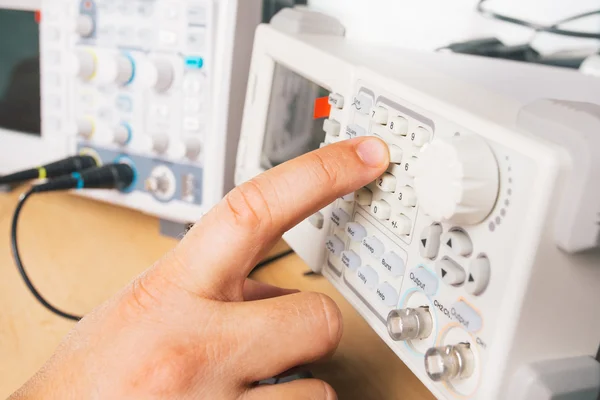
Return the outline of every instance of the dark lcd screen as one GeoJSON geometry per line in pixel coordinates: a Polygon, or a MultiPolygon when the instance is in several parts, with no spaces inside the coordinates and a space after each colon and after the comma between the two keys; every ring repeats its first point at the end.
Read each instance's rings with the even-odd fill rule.
{"type": "Polygon", "coordinates": [[[269,109],[262,155],[261,165],[264,169],[268,169],[311,151],[318,149],[325,137],[322,118],[314,118],[315,100],[329,95],[329,91],[280,64],[276,64],[273,77],[272,91],[270,100],[269,109]]]}
{"type": "Polygon", "coordinates": [[[0,9],[0,129],[5,129],[33,135],[40,135],[41,128],[39,45],[39,26],[34,12],[17,10],[0,9]]]}

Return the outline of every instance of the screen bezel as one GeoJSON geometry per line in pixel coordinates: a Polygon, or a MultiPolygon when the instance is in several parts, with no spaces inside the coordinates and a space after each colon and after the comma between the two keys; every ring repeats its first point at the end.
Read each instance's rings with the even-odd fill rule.
{"type": "MultiPolygon", "coordinates": [[[[43,163],[55,158],[57,150],[56,146],[52,146],[44,132],[43,123],[43,119],[41,123],[40,135],[33,135],[11,130],[0,128],[0,141],[3,145],[0,148],[0,174],[7,173],[14,170],[26,167],[33,163],[43,163]]],[[[0,9],[4,9],[34,12],[40,12],[42,9],[42,0],[0,0],[0,9]]],[[[40,53],[42,45],[42,27],[40,24],[40,53]]],[[[42,119],[43,112],[43,103],[42,110],[40,117],[42,119]]]]}

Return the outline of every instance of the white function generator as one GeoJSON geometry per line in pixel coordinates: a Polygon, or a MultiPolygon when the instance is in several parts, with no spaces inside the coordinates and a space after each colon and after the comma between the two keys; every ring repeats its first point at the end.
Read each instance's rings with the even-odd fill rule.
{"type": "Polygon", "coordinates": [[[63,155],[88,152],[107,164],[116,160],[132,163],[137,173],[137,181],[129,193],[95,192],[87,196],[126,206],[176,222],[193,222],[233,187],[235,162],[254,32],[262,17],[262,1],[254,0],[44,0],[41,16],[42,136],[63,150],[63,155]]]}
{"type": "MultiPolygon", "coordinates": [[[[315,271],[321,271],[356,308],[397,355],[439,399],[596,399],[600,385],[600,364],[594,359],[600,340],[600,192],[600,80],[571,71],[504,61],[436,53],[419,53],[355,44],[339,36],[297,33],[312,24],[303,21],[295,33],[266,25],[258,27],[237,163],[236,183],[241,183],[299,153],[358,136],[376,135],[389,144],[391,164],[386,173],[369,185],[343,197],[288,232],[283,237],[315,271]],[[313,120],[312,103],[306,108],[297,102],[319,99],[328,92],[331,109],[325,120],[313,120]]],[[[277,26],[291,26],[281,20],[312,20],[313,13],[288,10],[276,18],[277,26]]]]}

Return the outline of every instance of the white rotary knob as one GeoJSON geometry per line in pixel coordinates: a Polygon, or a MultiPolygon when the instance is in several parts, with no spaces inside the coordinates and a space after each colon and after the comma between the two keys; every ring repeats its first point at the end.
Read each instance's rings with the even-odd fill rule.
{"type": "Polygon", "coordinates": [[[499,169],[497,161],[489,145],[480,137],[473,135],[457,136],[447,140],[435,140],[424,148],[416,167],[415,176],[415,189],[420,205],[425,213],[432,217],[435,221],[448,222],[459,225],[473,225],[482,222],[491,212],[497,200],[499,189],[499,169]]]}
{"type": "Polygon", "coordinates": [[[95,24],[94,20],[91,16],[82,14],[77,17],[75,26],[75,30],[77,34],[78,34],[82,37],[87,38],[91,36],[94,32],[95,28],[95,24]]]}
{"type": "Polygon", "coordinates": [[[95,81],[101,84],[111,84],[115,83],[120,86],[125,86],[133,81],[135,70],[135,64],[134,59],[125,54],[114,54],[106,52],[98,52],[96,55],[98,66],[95,81]]]}
{"type": "Polygon", "coordinates": [[[85,50],[79,50],[74,54],[75,58],[75,70],[77,75],[83,80],[88,81],[94,78],[97,71],[97,61],[96,54],[91,51],[85,50]]]}
{"type": "Polygon", "coordinates": [[[151,63],[151,67],[149,73],[149,80],[150,86],[154,88],[157,92],[165,92],[170,89],[174,82],[175,78],[175,70],[173,65],[168,59],[156,58],[151,63]]]}

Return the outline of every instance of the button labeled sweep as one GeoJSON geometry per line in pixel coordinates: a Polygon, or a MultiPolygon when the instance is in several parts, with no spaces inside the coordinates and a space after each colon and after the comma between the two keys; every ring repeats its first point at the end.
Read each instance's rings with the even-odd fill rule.
{"type": "Polygon", "coordinates": [[[385,246],[380,240],[373,236],[363,238],[362,245],[366,249],[367,253],[376,258],[380,258],[383,254],[385,250],[385,246]]]}
{"type": "Polygon", "coordinates": [[[352,241],[356,242],[360,242],[366,237],[367,233],[367,232],[364,226],[359,223],[355,222],[351,222],[346,225],[346,232],[349,237],[350,237],[352,241]]]}
{"type": "Polygon", "coordinates": [[[461,285],[465,282],[466,276],[464,269],[459,265],[450,259],[444,258],[436,263],[436,271],[438,275],[446,285],[456,286],[461,285]]]}

